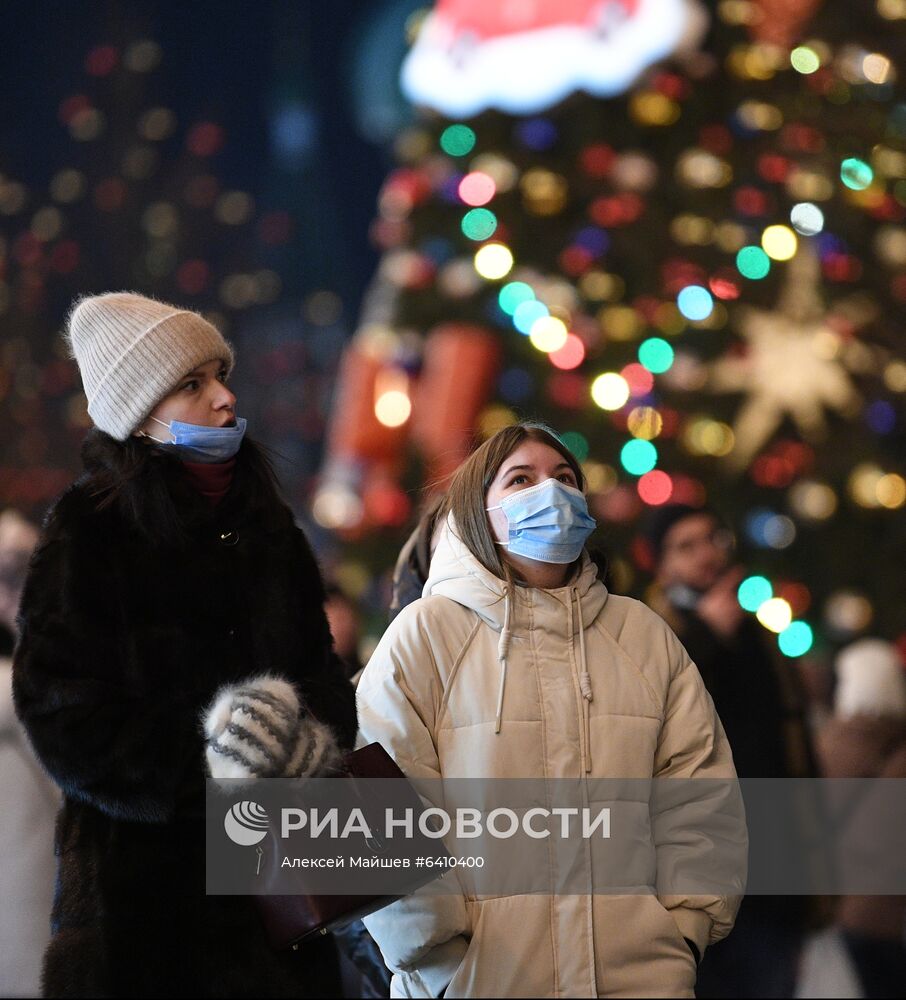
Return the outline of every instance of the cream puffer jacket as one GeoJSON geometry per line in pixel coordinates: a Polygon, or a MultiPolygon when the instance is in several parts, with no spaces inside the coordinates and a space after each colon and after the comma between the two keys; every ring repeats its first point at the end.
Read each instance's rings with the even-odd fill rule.
{"type": "MultiPolygon", "coordinates": [[[[395,618],[364,671],[357,693],[361,741],[381,743],[410,778],[622,778],[681,777],[736,778],[730,748],[697,669],[665,622],[639,601],[608,594],[587,554],[570,585],[557,589],[509,588],[472,557],[449,519],[442,533],[423,595],[395,618]]],[[[731,930],[740,896],[658,895],[653,884],[631,895],[439,895],[421,890],[364,920],[394,974],[391,996],[504,997],[694,997],[695,961],[684,937],[694,941],[701,952],[731,930]]],[[[657,866],[707,856],[717,838],[738,862],[740,894],[745,883],[746,823],[704,803],[693,830],[662,825],[652,849],[657,866]]]]}

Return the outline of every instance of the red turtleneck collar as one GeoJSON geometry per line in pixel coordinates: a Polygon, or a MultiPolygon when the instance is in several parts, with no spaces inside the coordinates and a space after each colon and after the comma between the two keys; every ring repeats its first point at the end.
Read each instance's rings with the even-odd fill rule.
{"type": "Polygon", "coordinates": [[[217,463],[181,462],[192,485],[215,506],[222,500],[228,491],[232,481],[236,461],[235,457],[223,462],[217,463]]]}

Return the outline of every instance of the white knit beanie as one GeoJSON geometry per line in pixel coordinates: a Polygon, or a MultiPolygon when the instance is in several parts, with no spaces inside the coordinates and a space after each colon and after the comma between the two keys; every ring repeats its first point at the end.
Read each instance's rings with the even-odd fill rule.
{"type": "Polygon", "coordinates": [[[200,365],[215,359],[221,360],[231,369],[234,362],[233,352],[218,330],[200,315],[135,293],[117,292],[83,298],[76,303],[69,317],[67,338],[79,368],[88,403],[88,412],[96,426],[118,440],[126,440],[143,422],[160,401],[176,388],[185,375],[200,365]]]}

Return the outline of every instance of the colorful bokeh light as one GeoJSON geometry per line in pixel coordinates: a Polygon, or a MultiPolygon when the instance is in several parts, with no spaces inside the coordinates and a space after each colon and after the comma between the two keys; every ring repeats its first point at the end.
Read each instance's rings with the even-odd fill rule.
{"type": "Polygon", "coordinates": [[[375,414],[379,422],[385,426],[392,428],[402,426],[409,418],[412,408],[411,400],[405,392],[400,390],[390,390],[379,396],[375,403],[375,414]]]}
{"type": "Polygon", "coordinates": [[[586,351],[583,341],[576,335],[568,332],[565,344],[558,349],[549,353],[549,360],[554,366],[562,370],[571,370],[580,366],[585,359],[586,351]]]}
{"type": "Polygon", "coordinates": [[[637,487],[640,498],[647,504],[655,506],[666,503],[672,497],[674,486],[671,477],[664,471],[655,469],[644,474],[639,480],[637,487]]]}
{"type": "Polygon", "coordinates": [[[487,280],[498,280],[507,275],[512,268],[514,262],[512,253],[508,247],[499,243],[491,243],[483,246],[475,253],[474,263],[475,269],[479,275],[487,280]]]}
{"type": "Polygon", "coordinates": [[[790,259],[795,255],[798,243],[797,238],[793,230],[784,225],[771,225],[764,230],[761,241],[765,253],[771,258],[778,261],[785,261],[790,259]]]}
{"type": "Polygon", "coordinates": [[[805,236],[814,236],[821,232],[824,226],[824,215],[819,207],[809,202],[802,202],[793,206],[790,213],[790,220],[795,230],[805,236]]]}
{"type": "Polygon", "coordinates": [[[476,142],[476,136],[473,130],[464,124],[454,124],[447,127],[441,134],[439,142],[442,150],[450,156],[465,156],[474,149],[476,142]]]}
{"type": "Polygon", "coordinates": [[[591,396],[596,405],[605,410],[612,411],[618,410],[628,401],[630,394],[630,387],[624,378],[615,372],[608,372],[600,375],[593,381],[591,388],[591,396]]]}
{"type": "Polygon", "coordinates": [[[621,450],[620,455],[621,463],[626,471],[633,475],[641,476],[655,468],[658,458],[657,448],[649,441],[634,439],[625,444],[621,450]]]}
{"type": "Polygon", "coordinates": [[[737,598],[741,607],[745,610],[755,613],[761,605],[773,596],[773,588],[769,580],[763,576],[753,575],[743,580],[740,584],[737,591],[737,598]]]}
{"type": "Polygon", "coordinates": [[[677,306],[684,317],[691,321],[699,321],[707,319],[713,311],[713,298],[707,289],[699,285],[689,285],[682,289],[677,296],[677,306]]]}
{"type": "Polygon", "coordinates": [[[763,626],[773,632],[781,633],[788,628],[792,620],[792,610],[790,604],[782,598],[776,597],[767,600],[757,609],[756,616],[763,626]]]}
{"type": "Polygon", "coordinates": [[[526,299],[517,305],[513,313],[513,323],[517,330],[525,335],[529,334],[533,325],[539,318],[549,315],[549,310],[545,304],[535,299],[526,299]]]}
{"type": "Polygon", "coordinates": [[[508,283],[501,288],[498,297],[498,303],[501,309],[508,315],[513,316],[518,306],[525,302],[534,300],[535,294],[531,286],[524,282],[515,281],[508,283]]]}
{"type": "Polygon", "coordinates": [[[799,46],[790,53],[790,60],[791,64],[796,71],[802,74],[807,75],[814,73],[820,68],[821,62],[819,55],[815,50],[807,46],[799,46]]]}
{"type": "Polygon", "coordinates": [[[568,333],[566,326],[563,321],[554,316],[544,316],[535,321],[530,331],[529,337],[533,346],[540,351],[547,353],[561,349],[567,343],[568,333]]]}
{"type": "Polygon", "coordinates": [[[778,636],[778,644],[781,651],[787,657],[799,657],[808,652],[812,647],[814,639],[812,628],[805,621],[794,621],[778,636]]]}
{"type": "Polygon", "coordinates": [[[639,347],[638,356],[640,363],[649,371],[655,374],[661,374],[670,369],[674,362],[675,353],[673,348],[665,339],[656,337],[645,340],[639,347]]]}
{"type": "Polygon", "coordinates": [[[856,191],[862,191],[870,186],[874,178],[874,173],[871,166],[863,160],[856,158],[847,158],[841,163],[840,174],[841,180],[846,187],[856,191]]]}
{"type": "Polygon", "coordinates": [[[736,265],[740,273],[745,277],[752,280],[760,280],[767,276],[770,270],[770,258],[760,246],[748,245],[739,250],[736,259],[736,265]]]}
{"type": "Polygon", "coordinates": [[[459,184],[458,189],[459,196],[465,204],[476,207],[485,205],[492,200],[496,193],[496,185],[493,179],[486,173],[479,171],[472,171],[464,176],[459,184]]]}
{"type": "Polygon", "coordinates": [[[485,208],[473,208],[464,215],[461,224],[462,231],[467,238],[476,241],[481,241],[489,238],[497,229],[497,218],[493,212],[485,208]]]}

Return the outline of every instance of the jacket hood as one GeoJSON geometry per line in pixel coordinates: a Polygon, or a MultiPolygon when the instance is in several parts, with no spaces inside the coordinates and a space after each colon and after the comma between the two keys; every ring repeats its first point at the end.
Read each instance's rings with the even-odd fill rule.
{"type": "MultiPolygon", "coordinates": [[[[450,514],[442,528],[422,596],[444,596],[475,612],[495,631],[502,631],[506,621],[506,581],[496,576],[479,563],[458,533],[454,517],[450,514]]],[[[511,627],[518,632],[529,624],[529,609],[536,622],[541,614],[546,627],[556,629],[554,618],[562,618],[562,629],[565,635],[568,608],[577,598],[581,605],[581,619],[587,627],[598,617],[607,600],[608,592],[597,576],[597,568],[587,553],[583,551],[578,570],[564,587],[547,590],[518,586],[514,588],[511,627]]],[[[579,626],[574,621],[573,632],[579,626]]]]}

